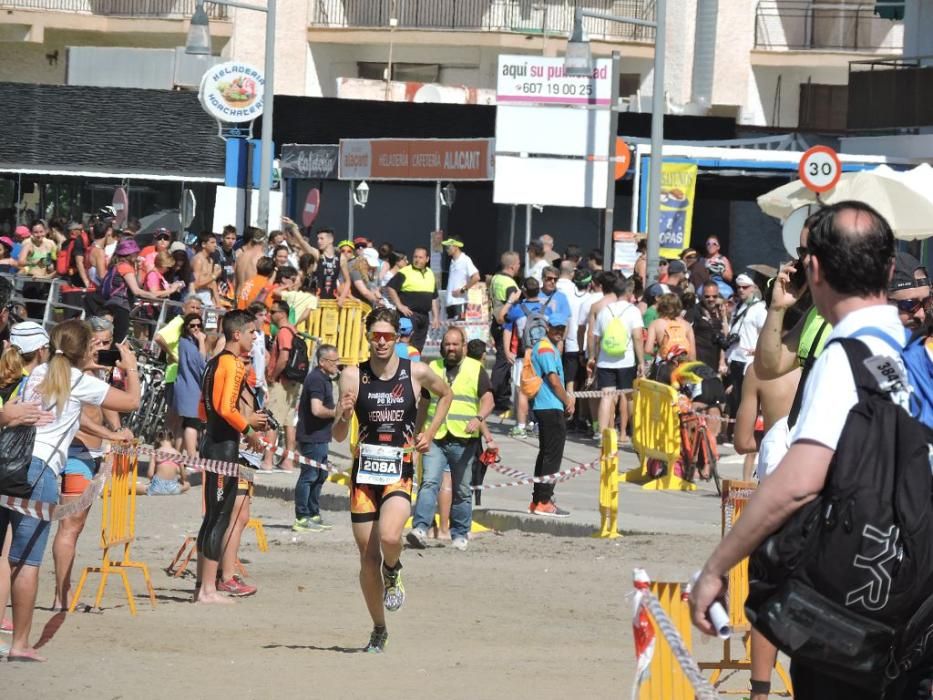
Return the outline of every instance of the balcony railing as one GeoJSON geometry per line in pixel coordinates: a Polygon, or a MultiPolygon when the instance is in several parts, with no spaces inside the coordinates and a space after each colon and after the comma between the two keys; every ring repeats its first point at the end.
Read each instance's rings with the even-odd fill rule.
{"type": "MultiPolygon", "coordinates": [[[[572,28],[574,13],[577,6],[624,16],[650,20],[655,18],[655,0],[310,0],[312,4],[312,26],[335,28],[389,29],[391,18],[397,19],[397,28],[425,30],[510,32],[529,34],[567,35],[572,28]]],[[[643,42],[654,42],[654,29],[587,18],[584,26],[591,38],[643,42]]]]}
{"type": "Polygon", "coordinates": [[[756,7],[755,36],[755,48],[769,50],[809,50],[899,52],[903,47],[903,22],[877,16],[875,2],[848,2],[841,0],[814,2],[810,0],[761,0],[756,7]]]}
{"type": "MultiPolygon", "coordinates": [[[[178,19],[190,19],[195,9],[195,0],[0,0],[0,9],[7,10],[21,9],[120,17],[178,19]]],[[[214,20],[224,20],[229,18],[228,8],[208,2],[205,7],[210,18],[214,20]]]]}
{"type": "Polygon", "coordinates": [[[850,131],[885,131],[933,126],[933,56],[850,62],[849,66],[847,126],[850,131]]]}

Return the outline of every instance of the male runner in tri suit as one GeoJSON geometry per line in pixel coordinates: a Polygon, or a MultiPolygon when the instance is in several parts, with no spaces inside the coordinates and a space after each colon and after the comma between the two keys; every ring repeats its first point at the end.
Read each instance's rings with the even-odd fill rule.
{"type": "MultiPolygon", "coordinates": [[[[235,463],[239,462],[239,445],[242,437],[254,451],[261,451],[260,433],[266,426],[266,417],[261,413],[254,413],[247,419],[239,410],[238,405],[246,380],[246,366],[240,358],[247,355],[252,345],[255,326],[254,317],[247,312],[236,310],[223,316],[222,327],[225,339],[225,349],[208,363],[202,381],[201,419],[206,425],[200,452],[201,457],[235,463]]],[[[230,603],[234,601],[220,594],[216,587],[218,564],[226,545],[224,541],[238,489],[238,477],[205,472],[204,477],[205,514],[197,539],[198,561],[198,579],[194,599],[198,603],[230,603]]]]}
{"type": "Polygon", "coordinates": [[[366,652],[383,652],[388,637],[383,606],[390,611],[398,610],[404,602],[405,592],[400,573],[403,528],[411,513],[411,496],[413,473],[413,450],[426,453],[453,400],[449,386],[425,364],[400,358],[394,353],[399,327],[399,315],[394,309],[377,308],[366,319],[367,338],[370,344],[370,359],[358,367],[348,366],[340,375],[340,398],[333,428],[333,440],[342,441],[348,434],[351,415],[355,412],[359,425],[359,442],[354,458],[350,496],[352,529],[361,557],[360,585],[374,626],[366,652]],[[423,388],[439,397],[437,410],[431,423],[422,433],[416,435],[418,404],[423,388]]]}

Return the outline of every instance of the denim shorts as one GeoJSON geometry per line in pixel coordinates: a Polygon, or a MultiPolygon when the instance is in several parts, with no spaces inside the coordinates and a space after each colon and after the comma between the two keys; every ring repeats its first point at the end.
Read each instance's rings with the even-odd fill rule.
{"type": "MultiPolygon", "coordinates": [[[[15,565],[23,563],[37,567],[41,565],[50,532],[51,523],[30,516],[17,513],[0,507],[0,542],[5,535],[8,524],[12,529],[13,537],[9,557],[10,562],[15,565]]],[[[58,480],[53,470],[43,461],[33,456],[28,472],[28,482],[34,484],[29,499],[58,504],[59,499],[58,480]]]]}

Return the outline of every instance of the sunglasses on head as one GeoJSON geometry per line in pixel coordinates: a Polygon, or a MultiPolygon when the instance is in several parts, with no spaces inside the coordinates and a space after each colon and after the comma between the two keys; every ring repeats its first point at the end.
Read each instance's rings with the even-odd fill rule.
{"type": "Polygon", "coordinates": [[[374,331],[369,331],[366,336],[370,342],[375,342],[382,341],[388,343],[395,342],[398,336],[396,332],[374,331]]]}

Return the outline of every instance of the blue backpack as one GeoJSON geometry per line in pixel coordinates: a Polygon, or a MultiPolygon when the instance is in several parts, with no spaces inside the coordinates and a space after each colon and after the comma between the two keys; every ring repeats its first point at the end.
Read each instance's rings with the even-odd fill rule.
{"type": "Polygon", "coordinates": [[[861,336],[868,335],[881,339],[893,348],[899,350],[902,361],[905,367],[910,388],[910,414],[927,426],[933,428],[933,363],[925,346],[927,336],[922,333],[912,334],[905,328],[905,342],[903,346],[888,334],[876,328],[866,328],[856,335],[861,336]]]}

